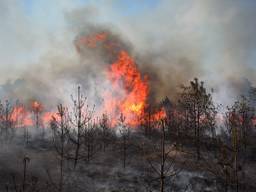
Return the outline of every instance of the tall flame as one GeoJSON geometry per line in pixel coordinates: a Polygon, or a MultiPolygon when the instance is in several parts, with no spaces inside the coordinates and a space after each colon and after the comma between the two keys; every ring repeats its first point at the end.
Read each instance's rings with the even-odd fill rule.
{"type": "Polygon", "coordinates": [[[117,61],[111,65],[107,72],[107,77],[110,81],[112,85],[112,89],[105,92],[104,97],[104,110],[112,117],[112,124],[116,124],[117,118],[121,113],[125,116],[128,123],[133,126],[138,125],[142,115],[144,114],[144,110],[147,106],[146,100],[147,102],[148,90],[149,92],[147,77],[142,77],[138,69],[133,60],[126,51],[122,50],[119,54],[117,61]]]}
{"type": "MultiPolygon", "coordinates": [[[[123,114],[127,124],[133,127],[137,126],[143,123],[143,118],[145,115],[148,105],[147,101],[149,93],[149,85],[147,76],[141,74],[135,62],[125,49],[122,48],[121,43],[117,42],[110,37],[108,33],[104,32],[80,37],[75,43],[78,52],[82,51],[83,46],[94,49],[100,46],[100,48],[108,54],[111,54],[112,62],[106,70],[106,79],[110,82],[111,86],[108,90],[102,90],[103,94],[101,95],[103,102],[97,114],[101,116],[103,112],[109,116],[112,126],[117,125],[120,115],[123,114]]],[[[35,122],[34,117],[39,118],[43,125],[50,122],[53,116],[57,117],[56,113],[50,112],[46,112],[43,104],[36,100],[31,103],[29,110],[24,107],[19,106],[14,109],[13,120],[22,114],[22,126],[33,126],[35,122]]],[[[154,114],[153,115],[154,122],[164,117],[165,117],[165,111],[161,109],[154,114]]]]}
{"type": "MultiPolygon", "coordinates": [[[[100,109],[98,114],[102,113],[106,113],[110,118],[112,126],[116,125],[121,114],[123,114],[126,120],[126,123],[132,126],[136,126],[141,124],[143,120],[143,117],[148,106],[147,100],[149,93],[149,85],[147,76],[142,76],[136,64],[133,59],[123,47],[121,42],[119,42],[116,38],[105,32],[99,32],[101,33],[92,34],[87,36],[83,36],[77,39],[75,44],[79,53],[83,47],[95,49],[95,48],[99,48],[107,54],[111,54],[112,61],[111,65],[107,68],[106,75],[107,80],[109,81],[111,85],[109,89],[104,91],[102,96],[103,100],[102,108],[100,109]]],[[[154,119],[159,120],[165,116],[165,112],[162,109],[154,114],[154,119]]]]}

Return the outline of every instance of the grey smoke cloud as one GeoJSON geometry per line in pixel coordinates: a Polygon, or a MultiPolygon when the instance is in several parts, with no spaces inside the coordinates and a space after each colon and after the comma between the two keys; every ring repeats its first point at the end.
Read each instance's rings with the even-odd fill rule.
{"type": "Polygon", "coordinates": [[[1,69],[5,75],[1,76],[1,83],[11,79],[8,85],[2,87],[1,95],[8,93],[13,96],[25,99],[32,97],[38,97],[53,106],[58,102],[69,100],[70,94],[77,84],[82,84],[89,98],[97,98],[101,89],[109,86],[107,82],[103,85],[98,82],[104,82],[104,71],[109,63],[101,55],[91,52],[86,55],[82,55],[77,52],[74,45],[75,39],[81,35],[97,30],[107,30],[116,36],[128,47],[131,54],[135,59],[141,71],[149,76],[152,98],[158,101],[165,96],[175,97],[179,85],[186,82],[196,76],[206,81],[206,85],[215,90],[217,101],[227,103],[241,93],[242,79],[247,78],[254,86],[256,82],[254,62],[255,58],[256,40],[254,36],[256,29],[254,22],[256,4],[252,1],[228,1],[212,0],[180,1],[176,0],[170,1],[164,0],[159,2],[156,6],[134,15],[124,16],[113,5],[116,1],[108,1],[100,6],[96,2],[77,7],[70,1],[57,1],[50,10],[55,10],[57,16],[51,23],[49,28],[40,24],[45,23],[43,19],[37,24],[28,18],[18,2],[5,0],[0,2],[1,18],[4,28],[0,32],[1,48],[0,46],[1,69]],[[6,67],[12,66],[13,71],[6,67]]]}

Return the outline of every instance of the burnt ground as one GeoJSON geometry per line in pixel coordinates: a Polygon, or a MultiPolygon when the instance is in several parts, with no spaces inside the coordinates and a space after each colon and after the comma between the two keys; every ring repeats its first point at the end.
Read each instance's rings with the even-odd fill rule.
{"type": "MultiPolygon", "coordinates": [[[[158,176],[145,159],[150,158],[158,168],[157,149],[153,152],[145,154],[140,148],[147,139],[140,135],[131,137],[127,151],[126,167],[124,169],[122,156],[121,143],[117,141],[111,144],[107,147],[105,152],[99,148],[91,158],[89,162],[85,159],[81,159],[75,169],[73,161],[66,159],[64,162],[64,178],[63,191],[74,192],[86,191],[91,192],[140,192],[159,191],[160,181],[158,176]]],[[[59,158],[53,145],[51,137],[43,139],[39,136],[35,134],[25,145],[22,136],[16,136],[14,140],[7,144],[3,142],[0,154],[0,191],[23,191],[24,165],[24,156],[30,159],[27,165],[25,191],[58,191],[59,173],[59,158]]],[[[171,147],[167,145],[167,149],[172,151],[168,154],[173,161],[172,165],[177,172],[175,176],[165,177],[165,191],[175,191],[179,192],[192,191],[190,192],[204,191],[215,192],[224,191],[224,186],[223,181],[209,170],[219,165],[211,152],[203,151],[202,154],[204,160],[198,161],[195,157],[193,148],[185,145],[181,148],[171,147]]],[[[240,191],[256,191],[256,185],[255,181],[256,175],[256,162],[253,160],[247,162],[243,167],[243,172],[241,175],[240,191]]],[[[156,140],[150,147],[158,146],[156,140]]],[[[234,191],[230,185],[229,191],[234,191]]]]}

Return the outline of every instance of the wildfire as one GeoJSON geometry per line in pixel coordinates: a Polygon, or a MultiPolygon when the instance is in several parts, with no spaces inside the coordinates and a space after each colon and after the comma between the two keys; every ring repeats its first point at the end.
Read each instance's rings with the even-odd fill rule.
{"type": "Polygon", "coordinates": [[[37,101],[33,101],[31,104],[32,111],[35,113],[39,113],[43,111],[43,107],[42,104],[37,101]]]}
{"type": "Polygon", "coordinates": [[[144,110],[147,106],[147,102],[148,90],[149,92],[147,77],[142,77],[138,69],[133,60],[128,54],[128,53],[124,51],[120,51],[118,58],[116,62],[112,64],[107,72],[107,77],[110,81],[112,85],[112,89],[105,92],[104,97],[105,98],[104,109],[112,118],[112,124],[116,124],[117,118],[121,113],[125,116],[128,123],[133,126],[138,125],[140,117],[144,114],[144,110]]]}
{"type": "Polygon", "coordinates": [[[16,123],[16,127],[31,126],[33,125],[33,120],[30,118],[29,113],[25,108],[23,105],[18,105],[20,106],[15,106],[13,109],[13,110],[11,114],[11,121],[15,122],[16,123]]]}
{"type": "MultiPolygon", "coordinates": [[[[97,45],[104,49],[107,54],[114,54],[114,60],[111,64],[107,69],[106,73],[106,77],[111,84],[110,89],[104,91],[102,97],[104,100],[101,108],[99,113],[106,113],[110,117],[111,123],[113,126],[117,124],[120,114],[124,115],[127,123],[131,126],[136,126],[142,124],[142,118],[145,114],[145,109],[147,109],[148,105],[147,101],[149,93],[149,88],[148,77],[141,74],[135,62],[126,50],[121,48],[120,43],[116,41],[116,39],[111,37],[111,35],[105,32],[101,32],[87,36],[84,36],[77,40],[76,45],[79,51],[82,46],[86,46],[90,48],[97,48],[97,45]]],[[[154,114],[155,121],[165,117],[165,113],[163,109],[154,114]]]]}
{"type": "Polygon", "coordinates": [[[154,114],[153,115],[152,119],[153,121],[157,121],[162,119],[166,117],[166,113],[164,109],[162,107],[161,110],[158,111],[154,114]]]}
{"type": "Polygon", "coordinates": [[[107,36],[108,35],[104,32],[94,35],[86,36],[79,38],[79,41],[75,42],[77,43],[75,44],[78,51],[79,53],[80,51],[80,45],[86,45],[91,48],[95,48],[97,46],[98,42],[102,42],[102,41],[106,40],[107,36]]]}
{"type": "Polygon", "coordinates": [[[16,127],[33,126],[35,125],[35,122],[34,115],[38,115],[38,117],[40,121],[41,126],[44,126],[49,124],[49,123],[52,119],[52,117],[57,117],[57,114],[54,112],[44,112],[43,109],[44,109],[43,104],[38,101],[33,101],[32,103],[31,101],[30,109],[26,108],[24,105],[20,105],[14,106],[12,111],[11,114],[10,120],[14,123],[16,127]]]}
{"type": "MultiPolygon", "coordinates": [[[[112,59],[106,71],[106,79],[110,82],[111,86],[108,90],[104,90],[101,96],[103,99],[103,103],[99,108],[97,114],[102,116],[102,113],[106,113],[109,117],[112,126],[117,125],[120,114],[123,114],[128,125],[135,127],[143,123],[143,115],[144,117],[148,106],[149,85],[147,76],[141,74],[135,62],[126,50],[121,48],[120,43],[114,40],[105,32],[94,34],[87,36],[83,36],[76,40],[75,44],[79,53],[84,46],[95,49],[99,46],[100,48],[106,51],[106,54],[110,54],[112,59]]],[[[57,117],[56,113],[45,111],[43,104],[36,100],[33,100],[30,104],[29,110],[23,106],[19,106],[15,107],[12,117],[15,120],[19,119],[20,123],[20,126],[33,126],[35,123],[35,118],[40,121],[42,125],[48,124],[52,120],[52,116],[57,117]]],[[[154,122],[166,116],[165,111],[162,109],[152,115],[154,122]]]]}

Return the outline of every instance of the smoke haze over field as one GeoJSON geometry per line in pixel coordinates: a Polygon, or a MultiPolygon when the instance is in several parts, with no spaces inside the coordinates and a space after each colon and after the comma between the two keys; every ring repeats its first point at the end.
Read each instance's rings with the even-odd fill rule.
{"type": "Polygon", "coordinates": [[[231,0],[224,1],[220,0],[210,0],[182,1],[178,0],[146,1],[117,1],[113,0],[105,1],[72,1],[54,1],[2,0],[0,4],[0,19],[2,26],[0,32],[0,69],[2,73],[0,80],[2,84],[1,91],[1,97],[19,98],[23,100],[36,98],[47,102],[50,107],[55,107],[57,102],[69,100],[70,96],[77,84],[84,86],[85,92],[92,104],[99,102],[95,96],[104,89],[108,88],[109,84],[104,77],[105,70],[110,63],[106,56],[99,51],[92,51],[78,52],[75,46],[76,39],[96,31],[100,32],[107,31],[125,47],[134,58],[143,74],[148,74],[150,86],[151,95],[158,100],[166,96],[174,97],[180,84],[185,83],[197,76],[206,82],[206,86],[215,90],[217,101],[228,105],[230,100],[241,94],[247,84],[243,79],[247,78],[254,86],[256,82],[255,75],[256,69],[255,65],[256,57],[256,26],[254,21],[255,15],[256,2],[252,0],[245,1],[231,0]]]}

